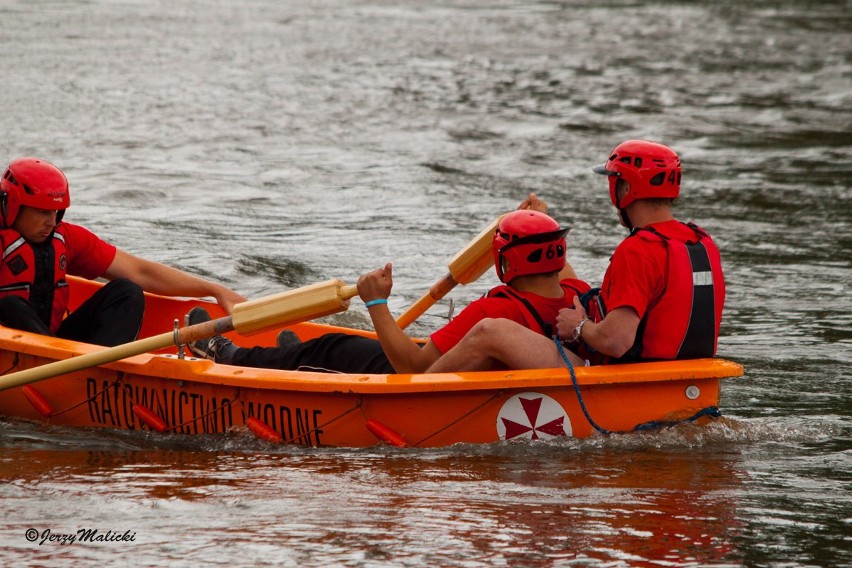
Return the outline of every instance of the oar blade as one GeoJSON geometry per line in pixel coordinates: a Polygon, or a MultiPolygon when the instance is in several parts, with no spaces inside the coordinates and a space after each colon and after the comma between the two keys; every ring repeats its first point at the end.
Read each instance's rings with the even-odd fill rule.
{"type": "Polygon", "coordinates": [[[448,264],[449,272],[458,284],[466,285],[475,281],[493,266],[492,243],[493,236],[500,218],[498,217],[478,235],[462,250],[454,256],[448,264]]]}

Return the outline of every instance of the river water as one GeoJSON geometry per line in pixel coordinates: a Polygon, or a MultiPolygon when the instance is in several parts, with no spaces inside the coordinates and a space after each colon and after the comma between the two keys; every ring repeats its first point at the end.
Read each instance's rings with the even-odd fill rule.
{"type": "MultiPolygon", "coordinates": [[[[852,247],[852,12],[848,1],[759,1],[755,2],[399,1],[6,0],[0,4],[0,161],[36,154],[64,168],[72,187],[72,206],[67,216],[128,251],[225,282],[250,298],[333,277],[353,283],[359,274],[393,260],[396,284],[390,307],[399,314],[445,273],[447,261],[499,213],[513,208],[531,190],[550,202],[552,215],[572,225],[569,257],[581,277],[597,284],[623,231],[617,226],[603,180],[590,172],[620,140],[641,136],[671,144],[684,159],[684,184],[677,216],[697,221],[715,236],[723,254],[729,289],[719,355],[743,363],[747,374],[723,385],[723,418],[706,427],[682,426],[661,432],[524,444],[465,445],[433,450],[280,448],[240,435],[204,438],[68,429],[0,419],[0,562],[5,566],[604,566],[852,566],[852,460],[850,251],[852,247]],[[119,540],[89,542],[56,540],[82,530],[111,531],[119,540]]],[[[443,323],[449,306],[444,300],[410,328],[421,336],[443,323]]],[[[461,306],[497,283],[491,273],[451,295],[461,306]]],[[[367,327],[365,310],[355,301],[350,312],[331,321],[367,327]]]]}

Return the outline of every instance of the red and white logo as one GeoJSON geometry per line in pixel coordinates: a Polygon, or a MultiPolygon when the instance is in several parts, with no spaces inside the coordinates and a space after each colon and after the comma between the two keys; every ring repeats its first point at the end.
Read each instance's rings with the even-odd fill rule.
{"type": "Polygon", "coordinates": [[[496,428],[501,441],[519,438],[534,440],[541,439],[549,439],[560,436],[572,436],[572,430],[570,420],[567,414],[558,402],[549,396],[533,392],[526,392],[515,395],[505,402],[498,414],[496,428]]]}

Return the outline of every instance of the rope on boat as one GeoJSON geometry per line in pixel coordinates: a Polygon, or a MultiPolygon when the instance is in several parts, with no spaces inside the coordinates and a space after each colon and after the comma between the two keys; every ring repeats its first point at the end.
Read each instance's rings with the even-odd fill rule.
{"type": "Polygon", "coordinates": [[[682,420],[664,421],[651,421],[635,426],[632,430],[624,431],[612,431],[604,429],[594,422],[587,410],[580,391],[574,368],[570,361],[558,336],[554,336],[553,340],[569,371],[574,389],[581,408],[586,418],[592,427],[604,435],[610,435],[614,433],[625,433],[650,430],[673,426],[681,423],[694,421],[704,416],[709,416],[717,418],[722,415],[721,411],[715,406],[710,406],[702,409],[691,417],[682,420]]]}
{"type": "MultiPolygon", "coordinates": [[[[30,384],[21,386],[22,393],[34,409],[47,419],[49,419],[56,414],[49,402],[46,399],[35,387],[30,384]]],[[[2,373],[3,376],[17,367],[19,363],[19,353],[15,351],[15,355],[11,367],[2,373]]]]}
{"type": "Polygon", "coordinates": [[[363,396],[359,394],[358,400],[354,406],[335,417],[323,423],[308,431],[293,437],[283,442],[289,444],[300,438],[302,438],[311,434],[340,419],[361,407],[363,402],[363,396]]]}
{"type": "MultiPolygon", "coordinates": [[[[48,415],[44,416],[49,419],[55,416],[58,416],[75,409],[90,402],[111,388],[117,386],[122,380],[124,376],[124,372],[118,372],[117,378],[114,382],[103,389],[103,390],[95,392],[92,396],[85,399],[80,402],[62,410],[52,411],[48,415]]],[[[19,353],[16,352],[13,364],[10,368],[3,372],[0,376],[7,374],[19,366],[19,353]]]]}
{"type": "Polygon", "coordinates": [[[227,405],[224,405],[214,408],[208,412],[179,424],[169,427],[168,425],[164,431],[177,431],[178,428],[182,428],[190,424],[192,424],[211,415],[221,411],[222,409],[232,405],[236,402],[242,402],[240,399],[240,389],[236,388],[236,393],[233,399],[228,401],[227,405]]]}
{"type": "Polygon", "coordinates": [[[558,336],[554,336],[553,339],[561,356],[566,364],[569,371],[575,392],[582,411],[591,426],[604,435],[610,435],[612,432],[601,427],[595,423],[588,412],[582,397],[576,377],[574,368],[570,361],[558,336]]]}
{"type": "Polygon", "coordinates": [[[412,445],[414,447],[416,447],[435,436],[448,429],[469,416],[487,405],[503,395],[505,391],[500,390],[488,399],[462,415],[453,421],[412,445]]]}
{"type": "Polygon", "coordinates": [[[715,418],[721,417],[722,415],[721,411],[715,406],[710,406],[701,410],[691,417],[683,420],[663,421],[651,421],[635,426],[632,431],[643,431],[671,427],[681,423],[694,421],[702,417],[707,416],[715,418]]]}
{"type": "Polygon", "coordinates": [[[19,361],[19,353],[15,351],[15,354],[13,362],[10,368],[9,368],[1,374],[5,375],[7,374],[13,370],[18,367],[19,361]]]}
{"type": "Polygon", "coordinates": [[[86,398],[80,402],[60,411],[56,411],[51,414],[51,417],[60,415],[75,409],[94,400],[96,398],[100,396],[111,388],[116,387],[122,382],[125,373],[122,371],[117,372],[117,379],[103,389],[94,393],[91,397],[86,398]]]}
{"type": "MultiPolygon", "coordinates": [[[[322,429],[361,407],[363,402],[363,396],[359,396],[357,402],[350,408],[333,418],[319,425],[312,429],[294,436],[284,441],[275,430],[271,428],[262,421],[253,417],[249,417],[246,421],[246,424],[255,435],[273,443],[279,443],[290,444],[294,442],[298,439],[308,437],[310,440],[310,435],[317,431],[322,429]],[[260,428],[257,425],[253,428],[249,421],[255,419],[260,428]]],[[[245,416],[245,403],[241,400],[242,410],[245,416]]]]}

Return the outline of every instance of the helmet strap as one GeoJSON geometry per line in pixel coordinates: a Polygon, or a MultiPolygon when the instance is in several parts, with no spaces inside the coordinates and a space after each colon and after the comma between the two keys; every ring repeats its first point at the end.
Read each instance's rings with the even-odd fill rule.
{"type": "Polygon", "coordinates": [[[8,209],[8,192],[2,191],[0,194],[0,225],[6,229],[9,225],[7,221],[8,209]]]}
{"type": "Polygon", "coordinates": [[[625,208],[619,208],[618,210],[620,214],[623,223],[628,230],[632,231],[634,227],[631,221],[625,208]]]}
{"type": "Polygon", "coordinates": [[[625,207],[621,207],[621,200],[616,191],[616,207],[620,215],[623,224],[628,230],[632,231],[634,227],[629,217],[625,207]]]}

